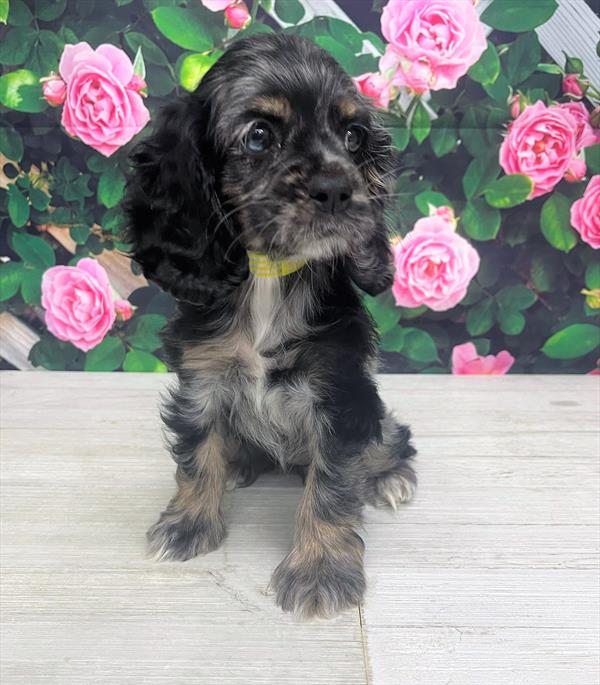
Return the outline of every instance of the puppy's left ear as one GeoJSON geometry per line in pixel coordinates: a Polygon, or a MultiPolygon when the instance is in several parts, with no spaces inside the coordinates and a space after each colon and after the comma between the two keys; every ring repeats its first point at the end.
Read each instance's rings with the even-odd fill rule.
{"type": "Polygon", "coordinates": [[[208,102],[197,91],[167,106],[159,115],[152,135],[136,147],[131,156],[133,172],[129,180],[125,202],[127,221],[126,240],[133,245],[131,256],[140,264],[145,276],[178,299],[196,304],[212,305],[217,298],[225,296],[247,276],[247,257],[222,210],[217,187],[221,161],[207,130],[210,114],[208,102]]]}
{"type": "Polygon", "coordinates": [[[365,242],[359,245],[347,261],[348,273],[358,287],[370,295],[377,295],[392,286],[394,273],[391,248],[384,220],[383,211],[390,191],[393,175],[394,161],[390,135],[377,119],[377,115],[373,113],[373,119],[364,153],[361,169],[377,216],[375,231],[365,242]]]}

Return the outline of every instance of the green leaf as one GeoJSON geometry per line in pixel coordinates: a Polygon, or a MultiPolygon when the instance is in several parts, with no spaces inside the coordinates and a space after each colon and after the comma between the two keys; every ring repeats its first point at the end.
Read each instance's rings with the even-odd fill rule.
{"type": "Polygon", "coordinates": [[[204,54],[192,54],[185,57],[181,63],[179,74],[179,82],[185,89],[191,92],[195,91],[202,79],[223,53],[220,51],[213,51],[212,53],[204,54]]]}
{"type": "Polygon", "coordinates": [[[148,68],[146,80],[148,87],[148,92],[151,96],[160,97],[164,97],[173,91],[176,86],[176,83],[168,69],[156,66],[152,66],[148,68]]]}
{"type": "Polygon", "coordinates": [[[530,271],[531,280],[537,291],[544,292],[550,292],[555,289],[562,269],[561,259],[557,252],[549,248],[542,250],[537,250],[532,257],[530,271]]]}
{"type": "Polygon", "coordinates": [[[493,182],[485,188],[484,194],[487,202],[492,206],[502,209],[514,207],[526,201],[529,197],[533,189],[533,184],[530,178],[521,174],[512,174],[503,177],[493,182]]]}
{"type": "Polygon", "coordinates": [[[0,301],[6,301],[16,294],[20,287],[24,270],[24,265],[20,262],[12,262],[0,263],[0,301]]]}
{"type": "Polygon", "coordinates": [[[385,44],[380,37],[376,34],[370,31],[365,31],[367,32],[363,32],[363,38],[368,41],[382,54],[385,50],[385,44]]]}
{"type": "Polygon", "coordinates": [[[37,38],[38,34],[37,29],[27,26],[10,29],[4,37],[0,47],[0,63],[7,65],[18,65],[22,64],[26,61],[37,38]]]}
{"type": "Polygon", "coordinates": [[[507,310],[515,310],[519,311],[527,309],[533,305],[537,299],[535,293],[524,285],[520,284],[516,285],[503,287],[496,296],[496,300],[501,308],[507,310]]]}
{"type": "Polygon", "coordinates": [[[89,371],[103,372],[114,371],[120,367],[125,357],[125,348],[122,342],[118,337],[110,336],[106,336],[101,343],[89,351],[86,355],[84,370],[89,371]]]}
{"type": "Polygon", "coordinates": [[[524,330],[526,321],[525,318],[521,312],[514,310],[507,310],[500,307],[497,316],[498,321],[501,331],[507,335],[519,335],[524,330]]]}
{"type": "Polygon", "coordinates": [[[85,225],[74,225],[69,228],[69,233],[71,237],[76,243],[78,245],[84,245],[87,241],[90,235],[90,227],[85,225]]]}
{"type": "Polygon", "coordinates": [[[27,304],[34,305],[41,305],[41,282],[44,271],[41,269],[35,268],[33,269],[24,269],[21,286],[21,294],[23,299],[27,304]]]}
{"type": "Polygon", "coordinates": [[[115,206],[119,203],[123,196],[126,180],[124,175],[118,167],[112,167],[101,174],[99,180],[97,192],[98,201],[107,208],[109,209],[115,206]]]}
{"type": "Polygon", "coordinates": [[[500,60],[495,46],[489,40],[487,48],[476,63],[468,70],[469,77],[478,82],[485,85],[490,85],[494,83],[500,74],[500,60]]]}
{"type": "Polygon", "coordinates": [[[36,366],[40,366],[52,370],[63,370],[81,356],[81,352],[69,343],[63,342],[53,337],[50,333],[46,332],[42,336],[41,340],[36,343],[30,351],[29,356],[30,361],[36,366]]]}
{"type": "Polygon", "coordinates": [[[429,113],[420,99],[414,111],[410,124],[412,134],[416,141],[420,144],[427,138],[431,130],[431,119],[429,113]]]}
{"type": "Polygon", "coordinates": [[[151,14],[154,22],[159,31],[169,40],[180,47],[197,52],[203,52],[213,48],[213,41],[207,29],[194,13],[189,10],[178,7],[171,7],[163,6],[152,10],[151,14]]]}
{"type": "Polygon", "coordinates": [[[40,211],[45,211],[50,203],[50,198],[45,192],[38,188],[32,187],[29,190],[29,196],[31,203],[35,210],[40,211]]]}
{"type": "Polygon", "coordinates": [[[564,252],[569,252],[577,243],[577,235],[570,225],[570,211],[571,203],[569,199],[558,192],[554,192],[543,205],[540,217],[542,233],[548,242],[555,248],[564,252]]]}
{"type": "Polygon", "coordinates": [[[512,32],[522,32],[529,31],[541,25],[551,18],[558,6],[556,0],[520,0],[494,0],[491,4],[481,15],[482,22],[495,29],[512,32]]]}
{"type": "Polygon", "coordinates": [[[506,75],[509,81],[512,85],[516,85],[522,82],[530,76],[536,69],[541,57],[541,47],[536,33],[532,31],[517,38],[514,43],[510,46],[506,61],[506,75]]]}
{"type": "Polygon", "coordinates": [[[559,65],[551,63],[541,63],[537,65],[537,71],[544,73],[556,75],[562,75],[563,71],[559,65]]]}
{"type": "Polygon", "coordinates": [[[404,344],[402,350],[402,354],[410,359],[420,362],[428,363],[439,359],[436,344],[431,335],[425,331],[414,328],[404,328],[404,344]]]}
{"type": "Polygon", "coordinates": [[[591,262],[587,267],[585,273],[585,284],[588,289],[595,289],[600,288],[600,261],[595,262],[591,262]]]}
{"type": "Polygon", "coordinates": [[[462,217],[462,224],[467,235],[475,240],[484,241],[493,240],[497,236],[501,223],[501,215],[499,210],[489,206],[482,198],[476,198],[469,201],[464,210],[462,217]]]}
{"type": "Polygon", "coordinates": [[[398,323],[400,319],[401,313],[395,304],[394,298],[389,291],[375,297],[364,294],[364,304],[375,322],[380,335],[383,335],[394,328],[398,323]]]}
{"type": "Polygon", "coordinates": [[[394,147],[400,151],[405,150],[408,145],[410,138],[410,129],[405,126],[403,127],[392,127],[388,129],[391,136],[394,147]]]}
{"type": "Polygon", "coordinates": [[[381,336],[380,345],[381,350],[388,352],[400,352],[403,348],[405,337],[405,329],[398,326],[396,326],[381,336]]]}
{"type": "Polygon", "coordinates": [[[55,263],[55,255],[53,250],[49,244],[40,237],[27,234],[28,233],[14,233],[12,238],[13,248],[23,261],[32,266],[42,270],[52,267],[55,263]]]}
{"type": "Polygon", "coordinates": [[[485,84],[483,87],[487,94],[494,100],[502,105],[505,105],[511,92],[511,87],[508,81],[504,75],[501,73],[493,84],[485,84]]]}
{"type": "Polygon", "coordinates": [[[163,362],[153,355],[147,352],[139,350],[130,350],[126,355],[123,364],[123,370],[127,372],[166,372],[167,368],[163,362]]]}
{"type": "Polygon", "coordinates": [[[66,6],[66,0],[35,0],[35,17],[41,20],[48,22],[53,21],[62,15],[66,6]]]}
{"type": "Polygon", "coordinates": [[[304,16],[305,12],[304,8],[298,0],[275,0],[274,9],[278,17],[284,22],[288,24],[298,24],[304,16]]]}
{"type": "Polygon", "coordinates": [[[470,199],[480,195],[489,184],[496,180],[501,170],[498,161],[498,156],[494,148],[490,153],[475,157],[470,163],[465,172],[462,182],[465,198],[470,199]]]}
{"type": "Polygon", "coordinates": [[[434,207],[452,206],[450,201],[444,194],[434,191],[426,191],[418,194],[415,198],[415,204],[424,216],[429,216],[430,212],[430,205],[434,207]]]}
{"type": "Polygon", "coordinates": [[[0,23],[6,24],[7,22],[9,11],[9,0],[0,0],[0,23]]]}
{"type": "Polygon", "coordinates": [[[587,167],[588,174],[591,175],[600,174],[600,143],[599,143],[592,146],[585,148],[585,159],[587,167]]]}
{"type": "Polygon", "coordinates": [[[574,73],[579,75],[583,75],[584,71],[584,65],[582,60],[578,57],[570,56],[563,50],[566,59],[565,66],[565,71],[568,75],[574,73]]]}
{"type": "Polygon", "coordinates": [[[17,227],[23,227],[29,219],[30,215],[30,209],[29,204],[24,194],[18,187],[16,183],[14,183],[8,186],[8,214],[13,224],[17,227]]]}
{"type": "Polygon", "coordinates": [[[139,48],[142,49],[145,62],[160,66],[169,66],[169,61],[162,49],[146,36],[141,33],[131,31],[124,34],[125,41],[135,56],[139,48]]]}
{"type": "Polygon", "coordinates": [[[86,165],[89,170],[95,173],[99,174],[105,171],[114,166],[114,161],[99,154],[92,154],[86,161],[86,165]]]}
{"type": "Polygon", "coordinates": [[[495,304],[493,299],[487,298],[476,304],[468,310],[466,318],[466,326],[467,330],[471,336],[478,336],[486,333],[492,327],[494,320],[494,316],[495,304]]]}
{"type": "Polygon", "coordinates": [[[597,349],[600,345],[600,327],[590,324],[585,323],[583,324],[572,324],[554,334],[546,341],[541,349],[544,354],[553,359],[574,359],[585,355],[597,349]]]}
{"type": "Polygon", "coordinates": [[[436,120],[432,122],[432,129],[430,135],[430,141],[434,154],[439,158],[444,156],[454,150],[458,141],[458,137],[456,127],[456,121],[451,113],[446,112],[436,120]]]}
{"type": "Polygon", "coordinates": [[[22,0],[9,0],[8,24],[14,26],[25,26],[31,23],[33,16],[30,10],[22,0]]]}
{"type": "Polygon", "coordinates": [[[472,108],[467,111],[462,120],[460,126],[460,136],[463,144],[468,151],[474,158],[488,153],[489,149],[488,140],[486,134],[488,112],[472,108]]]}
{"type": "Polygon", "coordinates": [[[315,37],[315,42],[321,47],[331,54],[342,67],[351,75],[356,75],[356,58],[354,52],[344,45],[335,40],[332,36],[325,35],[315,37]]]}
{"type": "Polygon", "coordinates": [[[22,112],[35,113],[43,111],[47,108],[47,104],[42,95],[42,88],[37,75],[26,69],[20,69],[5,74],[0,77],[0,103],[9,108],[22,112]]]}
{"type": "Polygon", "coordinates": [[[161,347],[162,343],[159,333],[167,323],[167,318],[159,314],[145,314],[134,318],[132,322],[131,333],[127,334],[126,338],[132,347],[151,352],[161,347]]]}
{"type": "MultiPolygon", "coordinates": [[[[328,20],[329,31],[334,38],[347,46],[356,53],[361,52],[364,38],[362,33],[355,27],[347,22],[331,17],[328,20]]],[[[282,1],[287,4],[286,0],[282,1]]]]}

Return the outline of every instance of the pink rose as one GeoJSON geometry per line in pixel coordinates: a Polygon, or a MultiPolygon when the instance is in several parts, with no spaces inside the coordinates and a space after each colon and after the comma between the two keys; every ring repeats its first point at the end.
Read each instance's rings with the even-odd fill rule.
{"type": "Polygon", "coordinates": [[[587,171],[587,167],[585,161],[580,158],[576,158],[572,160],[571,159],[571,163],[565,174],[565,180],[570,183],[574,183],[579,182],[583,180],[585,176],[587,171]]]}
{"type": "Polygon", "coordinates": [[[594,129],[591,124],[590,115],[583,102],[570,102],[557,105],[561,110],[568,112],[572,116],[576,123],[576,147],[578,152],[589,146],[593,145],[600,142],[600,132],[594,129]]]}
{"type": "Polygon", "coordinates": [[[41,79],[42,85],[42,90],[44,98],[50,105],[55,107],[63,104],[66,97],[66,83],[57,75],[52,73],[48,78],[41,79]]]}
{"type": "Polygon", "coordinates": [[[245,3],[240,1],[241,2],[236,2],[227,6],[224,13],[226,22],[229,27],[233,29],[244,29],[251,21],[251,15],[245,3]]]}
{"type": "Polygon", "coordinates": [[[393,47],[393,54],[397,60],[398,78],[404,85],[419,92],[430,89],[436,90],[456,87],[457,82],[480,57],[487,47],[484,29],[471,0],[410,0],[390,0],[383,10],[381,21],[382,33],[393,47]]]}
{"type": "Polygon", "coordinates": [[[458,375],[502,375],[507,373],[514,363],[515,359],[508,351],[502,351],[495,355],[490,355],[483,357],[478,355],[474,344],[469,342],[454,347],[452,351],[452,373],[458,375]]]}
{"type": "Polygon", "coordinates": [[[201,4],[209,10],[213,12],[224,11],[228,6],[232,4],[232,0],[201,0],[201,4]]]}
{"type": "Polygon", "coordinates": [[[584,96],[585,92],[584,88],[580,82],[579,75],[575,73],[567,74],[563,79],[562,86],[562,91],[564,95],[572,96],[576,98],[581,98],[584,96]]]}
{"type": "Polygon", "coordinates": [[[503,141],[500,151],[500,164],[507,174],[524,174],[531,178],[534,186],[530,199],[540,196],[550,191],[562,180],[578,152],[575,132],[576,128],[576,121],[567,110],[555,106],[547,107],[543,102],[539,101],[532,105],[526,107],[522,114],[509,125],[508,134],[503,141]]]}
{"type": "Polygon", "coordinates": [[[571,220],[571,224],[578,232],[583,240],[595,249],[600,249],[600,175],[595,175],[589,182],[582,198],[576,201],[571,207],[570,216],[571,220]]]}
{"type": "Polygon", "coordinates": [[[445,221],[454,229],[456,228],[458,221],[454,212],[453,208],[449,206],[439,206],[434,208],[430,210],[430,215],[441,217],[445,221]]]}
{"type": "Polygon", "coordinates": [[[126,143],[149,122],[149,114],[138,91],[139,83],[134,77],[132,62],[121,49],[109,44],[103,44],[94,51],[87,43],[83,42],[74,45],[66,45],[60,61],[59,71],[67,86],[66,98],[62,114],[62,124],[68,133],[108,157],[126,143]]]}
{"type": "Polygon", "coordinates": [[[134,311],[134,307],[129,301],[124,299],[114,301],[114,306],[116,314],[118,319],[122,321],[126,321],[130,319],[133,315],[134,311]]]}
{"type": "Polygon", "coordinates": [[[42,305],[45,310],[45,320],[48,330],[60,340],[68,342],[85,352],[98,345],[112,326],[115,319],[115,310],[109,281],[104,268],[93,259],[85,258],[80,260],[76,266],[55,266],[45,272],[42,279],[42,305]]]}
{"type": "Polygon", "coordinates": [[[392,95],[390,81],[379,73],[366,73],[353,79],[358,91],[365,96],[373,99],[375,106],[383,109],[387,109],[392,95]]]}
{"type": "Polygon", "coordinates": [[[425,305],[435,311],[444,311],[453,307],[464,298],[470,281],[478,271],[480,261],[477,251],[463,238],[454,231],[452,225],[438,215],[419,219],[413,229],[397,244],[393,246],[395,267],[395,275],[392,290],[397,305],[412,308],[425,305]]]}

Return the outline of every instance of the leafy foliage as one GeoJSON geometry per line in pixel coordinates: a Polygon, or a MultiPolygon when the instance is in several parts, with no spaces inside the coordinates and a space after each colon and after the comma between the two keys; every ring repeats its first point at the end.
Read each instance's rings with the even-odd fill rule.
{"type": "MultiPolygon", "coordinates": [[[[534,29],[548,20],[557,7],[556,0],[493,0],[481,17],[493,30],[486,51],[453,91],[434,91],[429,99],[414,98],[405,109],[395,106],[383,114],[402,167],[393,190],[389,219],[395,234],[402,237],[433,207],[449,204],[460,219],[457,230],[476,245],[482,264],[463,301],[447,312],[397,307],[390,292],[364,299],[381,335],[381,348],[388,371],[447,372],[452,348],[472,339],[481,355],[507,348],[516,358],[516,372],[587,372],[598,357],[598,328],[581,289],[600,289],[599,254],[581,240],[570,224],[570,207],[582,195],[586,183],[560,184],[553,193],[530,201],[531,182],[526,176],[502,175],[497,156],[510,115],[509,97],[519,91],[532,102],[559,98],[562,70],[543,52],[534,29]]],[[[0,146],[4,181],[0,186],[0,307],[26,320],[41,336],[30,355],[32,363],[46,368],[97,371],[165,371],[160,335],[174,304],[153,285],[138,288],[128,296],[136,311],[129,321],[118,321],[104,341],[86,354],[52,336],[44,328],[40,286],[44,271],[55,264],[73,265],[83,257],[103,258],[127,249],[119,240],[120,208],[127,170],[127,146],[107,159],[60,131],[60,111],[46,105],[39,80],[57,69],[64,44],[86,41],[94,47],[110,41],[145,64],[148,97],[146,103],[153,116],[164,101],[194,89],[231,41],[254,32],[280,30],[308,37],[331,53],[352,76],[378,70],[378,58],[365,44],[383,53],[381,38],[337,19],[317,17],[308,20],[298,0],[255,0],[255,19],[245,31],[228,31],[221,12],[209,12],[200,2],[164,0],[0,0],[0,146]],[[70,240],[58,242],[47,226],[68,226],[70,240]]],[[[589,175],[600,173],[599,145],[585,150],[589,175]]],[[[580,60],[570,56],[565,70],[582,73],[580,60]]]]}

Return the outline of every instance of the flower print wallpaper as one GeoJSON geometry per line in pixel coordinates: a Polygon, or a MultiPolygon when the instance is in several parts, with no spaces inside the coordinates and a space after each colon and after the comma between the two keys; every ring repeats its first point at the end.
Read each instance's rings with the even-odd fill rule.
{"type": "Polygon", "coordinates": [[[561,64],[554,63],[540,43],[535,29],[552,19],[558,7],[556,0],[493,0],[484,7],[470,0],[365,0],[359,8],[348,0],[337,1],[358,23],[309,14],[301,0],[0,0],[0,334],[3,338],[1,368],[165,372],[160,333],[175,308],[174,300],[144,279],[123,241],[121,208],[131,147],[147,134],[160,107],[196,87],[227,46],[244,36],[279,30],[304,36],[332,54],[353,78],[358,91],[372,100],[390,133],[397,160],[395,178],[390,182],[387,215],[395,277],[391,291],[363,299],[378,329],[384,371],[402,373],[504,374],[509,373],[598,373],[600,334],[600,84],[591,82],[578,55],[567,55],[561,64]]]}

